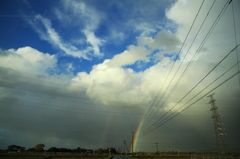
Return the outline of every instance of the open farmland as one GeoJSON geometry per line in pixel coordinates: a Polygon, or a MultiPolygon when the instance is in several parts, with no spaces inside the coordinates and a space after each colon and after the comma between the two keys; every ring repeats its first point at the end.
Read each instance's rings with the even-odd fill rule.
{"type": "MultiPolygon", "coordinates": [[[[97,154],[93,154],[89,155],[76,153],[61,153],[53,154],[55,153],[50,154],[40,153],[17,153],[13,154],[5,153],[5,152],[0,154],[0,158],[3,159],[66,159],[70,158],[79,159],[114,159],[115,155],[109,156],[109,154],[100,154],[102,155],[97,154]]],[[[145,154],[138,154],[126,155],[128,156],[122,155],[124,159],[173,159],[239,159],[240,155],[239,153],[237,154],[230,154],[226,155],[218,154],[195,154],[191,153],[173,154],[160,154],[149,153],[145,154]]],[[[120,156],[121,158],[121,155],[117,155],[115,156],[120,156]]]]}

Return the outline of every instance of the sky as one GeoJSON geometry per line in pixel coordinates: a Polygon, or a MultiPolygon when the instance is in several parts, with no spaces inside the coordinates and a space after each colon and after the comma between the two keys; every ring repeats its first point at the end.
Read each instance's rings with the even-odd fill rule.
{"type": "Polygon", "coordinates": [[[213,93],[223,125],[230,148],[240,151],[239,136],[240,132],[239,121],[240,87],[239,62],[240,56],[238,44],[240,43],[240,0],[227,1],[203,0],[101,0],[61,0],[57,1],[41,0],[0,0],[0,149],[5,149],[12,144],[30,148],[40,143],[45,144],[45,149],[52,147],[95,149],[113,147],[120,152],[124,152],[124,140],[129,150],[134,136],[134,152],[156,152],[158,147],[158,151],[198,151],[206,149],[215,149],[216,143],[211,107],[208,96],[213,93]]]}

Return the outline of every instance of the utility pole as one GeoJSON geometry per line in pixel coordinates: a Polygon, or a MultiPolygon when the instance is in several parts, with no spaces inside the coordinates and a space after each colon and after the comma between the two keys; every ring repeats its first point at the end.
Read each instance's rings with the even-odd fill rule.
{"type": "Polygon", "coordinates": [[[158,153],[158,142],[154,143],[156,144],[156,149],[158,153]]]}
{"type": "Polygon", "coordinates": [[[217,149],[220,149],[222,153],[225,153],[227,150],[228,143],[226,138],[226,134],[224,133],[223,124],[220,119],[220,115],[218,114],[218,110],[217,110],[218,108],[215,103],[216,100],[213,97],[214,93],[208,96],[206,96],[210,98],[209,104],[211,104],[211,108],[210,111],[212,111],[212,119],[214,120],[214,124],[216,139],[217,149]]]}
{"type": "Polygon", "coordinates": [[[118,149],[118,153],[119,151],[122,155],[122,147],[121,145],[118,149]]]}
{"type": "Polygon", "coordinates": [[[127,150],[126,154],[127,156],[127,152],[129,152],[128,148],[126,144],[126,141],[124,139],[124,154],[125,152],[125,146],[127,150]]]}
{"type": "Polygon", "coordinates": [[[134,132],[132,132],[132,152],[131,153],[135,152],[134,151],[133,149],[134,147],[134,132]]]}
{"type": "Polygon", "coordinates": [[[127,141],[123,140],[124,143],[123,148],[123,153],[125,153],[125,148],[126,142],[127,141]]]}

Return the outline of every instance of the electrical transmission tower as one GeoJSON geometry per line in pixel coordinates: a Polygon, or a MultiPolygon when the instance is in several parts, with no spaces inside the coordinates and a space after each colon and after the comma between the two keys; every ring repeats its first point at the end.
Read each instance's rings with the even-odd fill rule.
{"type": "Polygon", "coordinates": [[[156,144],[156,149],[157,151],[156,152],[158,153],[158,142],[154,143],[156,144]]]}
{"type": "Polygon", "coordinates": [[[218,114],[218,110],[217,110],[218,108],[215,103],[216,100],[213,97],[214,94],[215,93],[211,94],[207,97],[211,97],[210,98],[209,104],[211,104],[211,107],[210,111],[212,111],[212,119],[214,120],[214,124],[216,139],[217,148],[219,151],[220,149],[222,153],[226,153],[228,148],[228,144],[226,136],[225,132],[224,134],[223,124],[220,119],[220,115],[218,114]]]}

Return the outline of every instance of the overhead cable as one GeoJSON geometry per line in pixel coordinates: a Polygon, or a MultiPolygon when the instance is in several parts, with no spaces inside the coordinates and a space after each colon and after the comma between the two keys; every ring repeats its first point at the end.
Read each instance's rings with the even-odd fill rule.
{"type": "Polygon", "coordinates": [[[232,75],[221,83],[215,87],[205,94],[195,101],[179,112],[167,120],[156,127],[154,128],[150,131],[149,132],[142,135],[140,137],[144,136],[149,133],[156,129],[157,128],[168,122],[174,118],[175,117],[182,113],[184,111],[191,107],[191,106],[195,104],[199,101],[205,97],[209,94],[211,93],[219,87],[234,77],[240,73],[240,71],[238,71],[232,75]]]}
{"type": "MultiPolygon", "coordinates": [[[[223,61],[237,48],[240,44],[239,44],[236,46],[226,55],[210,70],[196,85],[181,98],[176,104],[172,107],[162,116],[153,124],[143,131],[140,133],[143,133],[149,130],[150,129],[154,129],[151,127],[155,127],[159,123],[161,119],[165,117],[168,113],[180,103],[187,95],[201,83],[209,74],[219,66],[222,62],[223,61]]],[[[233,66],[229,69],[222,75],[220,77],[222,76],[231,69],[239,63],[239,62],[233,66]]],[[[187,103],[193,99],[192,97],[187,103]]],[[[218,77],[217,79],[219,79],[218,77]]],[[[215,83],[215,80],[214,81],[215,83]]]]}
{"type": "MultiPolygon", "coordinates": [[[[176,61],[175,59],[169,71],[167,76],[164,81],[164,82],[157,95],[154,99],[153,103],[152,103],[147,112],[145,116],[143,117],[146,118],[144,124],[143,122],[143,127],[148,123],[152,113],[152,111],[149,116],[148,113],[149,115],[149,113],[156,101],[156,100],[158,97],[170,74],[176,62],[176,61]],[[148,114],[148,117],[147,116],[148,114]]],[[[186,36],[182,45],[181,46],[181,47],[177,55],[177,57],[179,56],[182,50],[183,46],[184,46],[189,35],[191,31],[201,9],[205,0],[203,0],[197,13],[186,36]]],[[[161,100],[165,94],[166,90],[168,89],[169,85],[168,85],[160,99],[161,100]]],[[[159,103],[158,101],[157,105],[159,103]]]]}
{"type": "MultiPolygon", "coordinates": [[[[201,49],[210,35],[212,31],[215,27],[221,17],[225,11],[228,5],[228,1],[224,6],[221,11],[218,15],[216,19],[210,29],[206,35],[204,39],[200,45],[194,56],[193,56],[191,60],[188,64],[181,76],[178,80],[174,87],[173,88],[170,92],[166,99],[162,103],[160,106],[162,106],[165,101],[173,91],[176,87],[178,85],[176,85],[180,80],[186,71],[192,63],[194,58],[195,58],[196,55],[201,49]]],[[[164,115],[164,116],[162,116],[159,120],[155,121],[152,125],[147,128],[148,129],[149,127],[153,127],[152,126],[157,124],[166,114],[168,114],[168,113],[170,110],[165,114],[164,115]]],[[[177,72],[176,70],[175,74],[176,76],[176,72],[177,72]]],[[[174,77],[173,77],[171,81],[172,81],[174,77]]],[[[170,108],[172,109],[175,107],[170,108]]],[[[210,10],[212,8],[211,6],[210,10]]],[[[207,13],[206,17],[208,15],[207,13]]],[[[195,87],[192,89],[193,90],[195,87]]],[[[165,91],[164,94],[166,91],[165,89],[165,91]]],[[[159,101],[158,104],[160,101],[159,99],[159,101]]]]}

